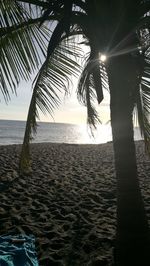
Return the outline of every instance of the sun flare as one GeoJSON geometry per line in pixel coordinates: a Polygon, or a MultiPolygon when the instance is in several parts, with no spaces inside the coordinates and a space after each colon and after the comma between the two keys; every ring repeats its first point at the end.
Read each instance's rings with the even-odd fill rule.
{"type": "Polygon", "coordinates": [[[104,54],[100,54],[100,61],[105,62],[107,58],[108,57],[104,54]]]}

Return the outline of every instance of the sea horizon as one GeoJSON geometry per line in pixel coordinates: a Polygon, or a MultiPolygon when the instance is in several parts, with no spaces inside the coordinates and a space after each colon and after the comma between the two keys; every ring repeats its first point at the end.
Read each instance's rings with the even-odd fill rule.
{"type": "MultiPolygon", "coordinates": [[[[50,142],[54,143],[83,144],[97,144],[106,143],[112,141],[111,127],[110,123],[104,124],[99,124],[96,130],[94,130],[92,135],[87,125],[88,124],[78,124],[58,122],[48,122],[38,121],[37,133],[33,139],[32,143],[37,143],[50,142]]],[[[25,130],[26,121],[22,120],[16,120],[0,119],[0,145],[22,144],[25,130]]],[[[141,139],[139,128],[135,126],[134,131],[134,135],[136,141],[141,139]]]]}

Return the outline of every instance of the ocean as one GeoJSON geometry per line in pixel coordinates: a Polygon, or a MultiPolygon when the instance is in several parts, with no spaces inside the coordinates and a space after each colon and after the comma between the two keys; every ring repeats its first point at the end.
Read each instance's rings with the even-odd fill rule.
{"type": "MultiPolygon", "coordinates": [[[[112,141],[111,128],[109,124],[105,125],[99,125],[96,131],[94,131],[94,136],[92,136],[86,124],[84,125],[80,125],[61,123],[38,122],[37,134],[32,142],[35,143],[49,142],[58,143],[65,143],[84,144],[88,143],[93,144],[105,143],[111,141],[112,141]]],[[[25,129],[25,121],[4,120],[0,120],[0,145],[20,144],[23,142],[23,138],[25,129]]],[[[141,139],[139,129],[135,127],[135,140],[141,139]]]]}

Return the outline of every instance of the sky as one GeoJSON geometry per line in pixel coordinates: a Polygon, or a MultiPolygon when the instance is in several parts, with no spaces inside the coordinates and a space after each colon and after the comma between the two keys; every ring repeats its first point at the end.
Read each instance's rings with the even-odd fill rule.
{"type": "MultiPolygon", "coordinates": [[[[0,119],[13,120],[26,120],[27,116],[32,93],[32,81],[27,82],[23,81],[22,81],[19,86],[17,90],[17,96],[13,94],[10,94],[11,98],[11,100],[6,104],[4,100],[2,95],[0,93],[0,119]]],[[[85,107],[78,102],[76,95],[76,82],[74,82],[74,85],[72,90],[72,94],[68,96],[64,99],[64,97],[62,97],[62,103],[59,107],[58,109],[55,109],[53,119],[48,113],[46,116],[41,113],[40,114],[40,121],[47,122],[67,123],[80,124],[86,124],[87,115],[86,114],[86,107],[85,107]]],[[[109,121],[107,120],[110,120],[109,109],[109,93],[105,91],[104,95],[104,99],[100,106],[97,105],[97,110],[99,113],[100,118],[104,124],[105,123],[109,121]]]]}

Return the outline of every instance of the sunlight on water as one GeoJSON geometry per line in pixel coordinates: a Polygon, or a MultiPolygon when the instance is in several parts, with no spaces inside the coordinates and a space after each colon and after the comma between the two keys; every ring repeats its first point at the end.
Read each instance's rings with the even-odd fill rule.
{"type": "Polygon", "coordinates": [[[79,141],[81,143],[91,143],[93,144],[104,143],[112,140],[111,133],[111,127],[108,125],[100,125],[96,127],[98,128],[91,133],[90,129],[85,125],[81,125],[80,124],[79,129],[81,133],[79,141]]]}
{"type": "Polygon", "coordinates": [[[96,130],[93,131],[93,137],[90,130],[87,126],[88,125],[79,125],[55,123],[39,123],[39,126],[36,138],[35,138],[34,142],[49,142],[66,143],[70,143],[83,144],[87,143],[92,144],[103,143],[109,141],[111,141],[111,129],[109,125],[99,125],[96,130]]]}
{"type": "MultiPolygon", "coordinates": [[[[112,141],[111,129],[110,124],[97,126],[97,130],[93,131],[94,136],[93,137],[89,129],[86,124],[82,125],[77,125],[61,123],[50,123],[38,122],[37,134],[32,142],[40,143],[41,142],[65,143],[84,144],[95,144],[104,143],[112,141]]],[[[16,144],[20,144],[23,142],[23,138],[25,129],[25,121],[18,121],[0,120],[0,145],[16,144]]],[[[135,128],[135,140],[141,139],[140,133],[138,128],[135,128]]]]}

